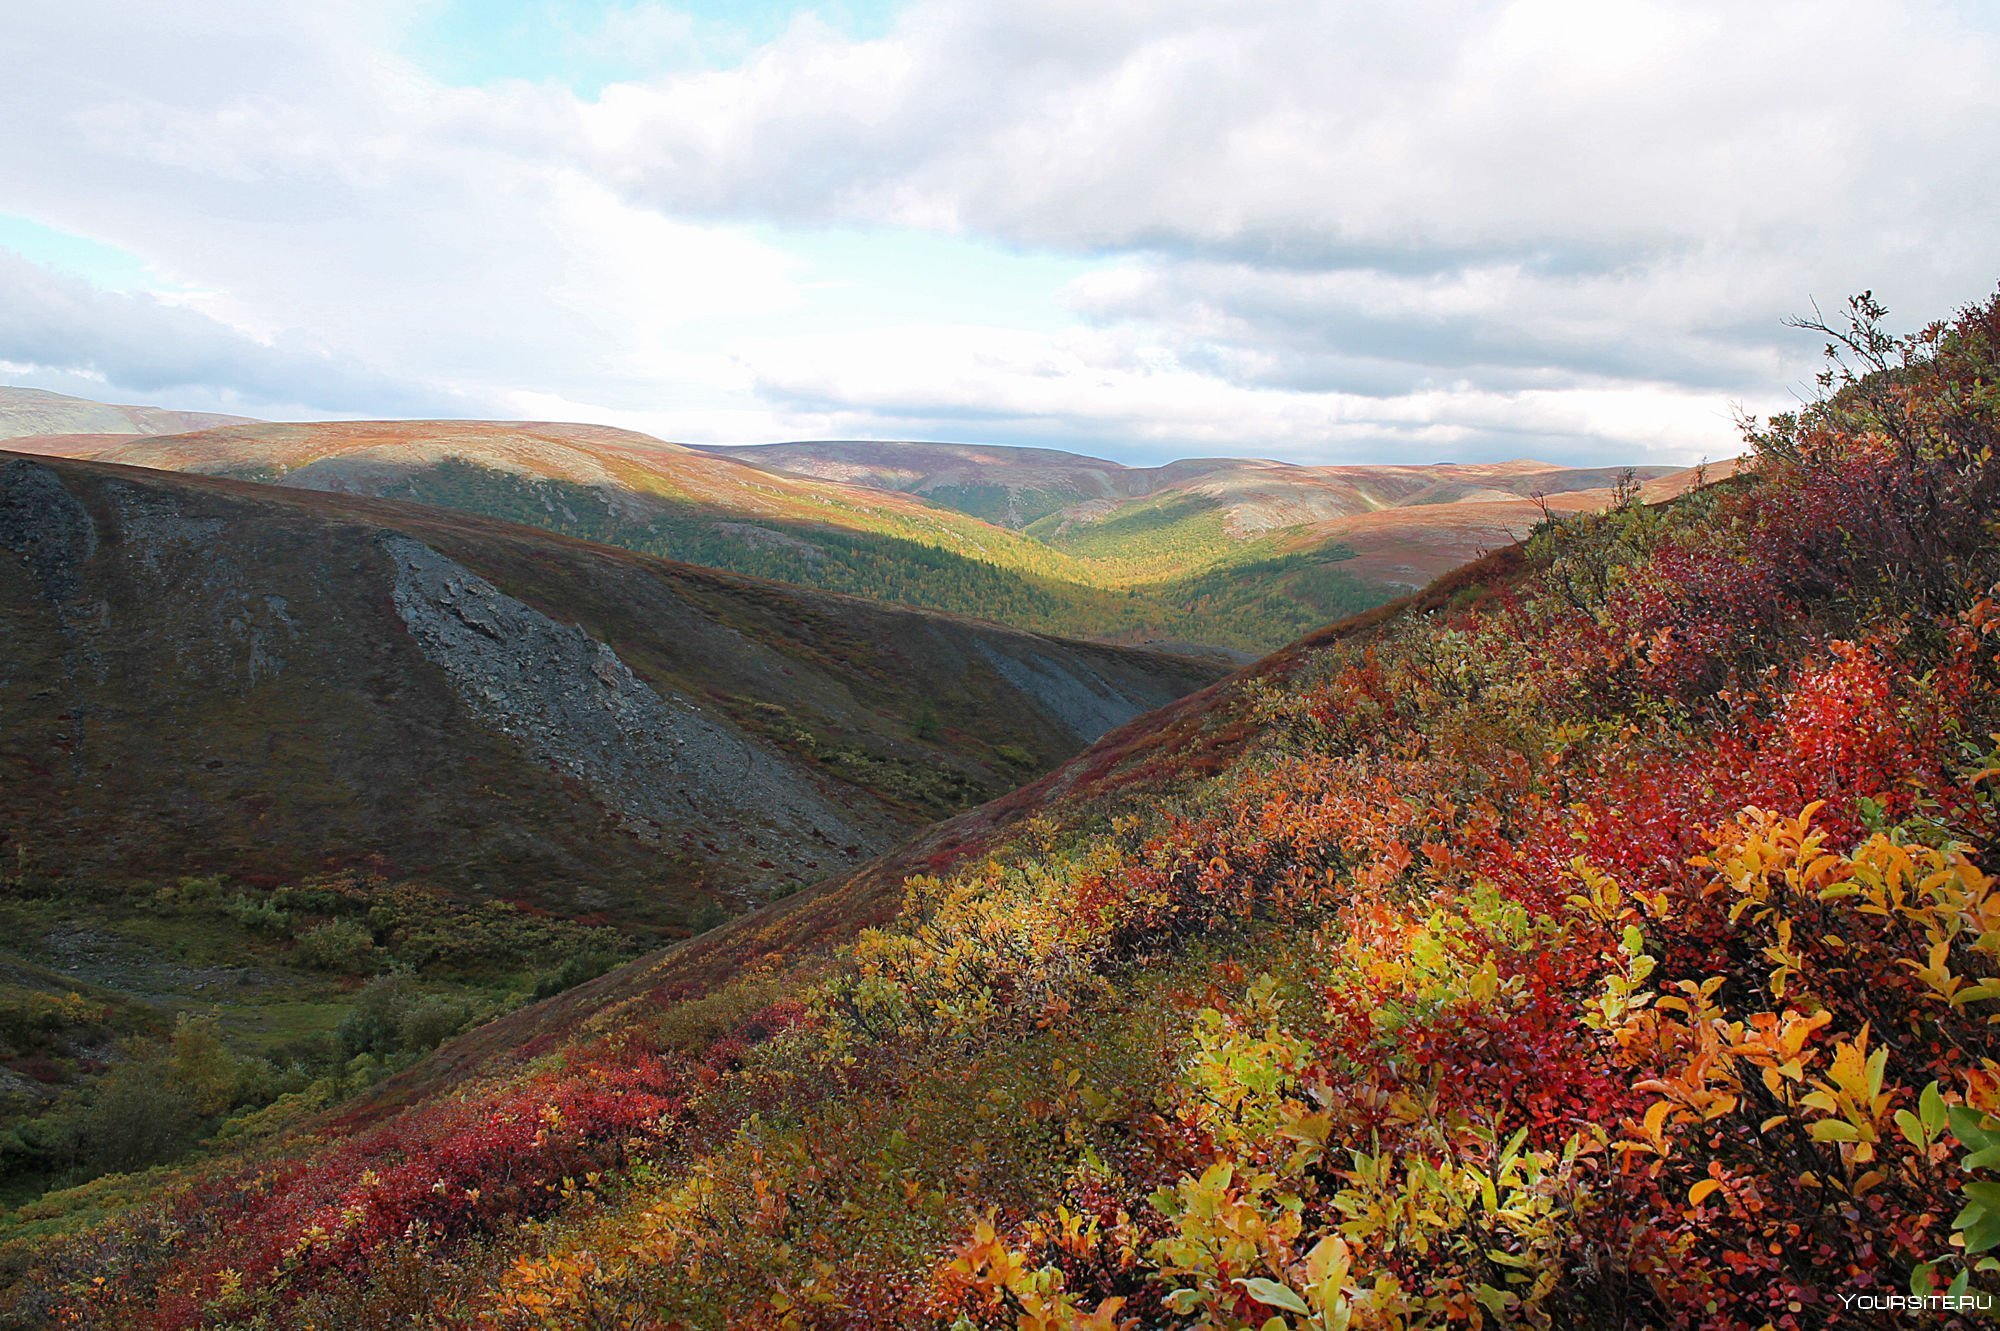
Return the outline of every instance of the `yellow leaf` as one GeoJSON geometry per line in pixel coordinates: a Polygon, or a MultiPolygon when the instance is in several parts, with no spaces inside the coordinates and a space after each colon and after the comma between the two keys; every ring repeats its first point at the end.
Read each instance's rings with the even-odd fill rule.
{"type": "Polygon", "coordinates": [[[1691,1205],[1700,1205],[1704,1199],[1721,1188],[1720,1182],[1712,1178],[1705,1178],[1695,1183],[1689,1190],[1689,1201],[1691,1205]]]}

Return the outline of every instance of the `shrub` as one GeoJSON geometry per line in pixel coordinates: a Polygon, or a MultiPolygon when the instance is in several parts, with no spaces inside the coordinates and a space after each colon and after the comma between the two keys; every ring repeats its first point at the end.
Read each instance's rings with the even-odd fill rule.
{"type": "Polygon", "coordinates": [[[307,968],[343,974],[361,974],[373,968],[376,952],[373,936],[365,924],[353,919],[336,919],[313,927],[299,938],[295,955],[298,962],[307,968]]]}
{"type": "Polygon", "coordinates": [[[1020,745],[1008,743],[997,746],[994,751],[997,757],[1003,762],[1011,766],[1024,769],[1034,767],[1037,761],[1034,755],[1020,745]]]}
{"type": "Polygon", "coordinates": [[[397,1022],[398,1048],[404,1052],[419,1052],[433,1048],[454,1034],[465,1025],[468,1014],[464,1004],[433,995],[421,998],[412,1003],[401,1013],[397,1022]]]}
{"type": "Polygon", "coordinates": [[[698,935],[707,932],[719,926],[729,918],[728,912],[718,899],[711,897],[706,897],[689,913],[688,922],[691,933],[698,935]]]}
{"type": "Polygon", "coordinates": [[[395,973],[374,978],[361,990],[354,1005],[337,1028],[336,1037],[348,1057],[371,1053],[383,1055],[420,1052],[436,1046],[466,1024],[470,1014],[466,1004],[422,993],[408,974],[395,973]]]}
{"type": "Polygon", "coordinates": [[[535,999],[546,998],[574,987],[602,974],[618,964],[620,957],[614,952],[603,950],[593,950],[570,957],[554,970],[545,973],[538,979],[534,991],[535,999]]]}
{"type": "Polygon", "coordinates": [[[222,911],[226,916],[244,928],[280,936],[289,934],[292,921],[289,913],[280,909],[270,900],[253,900],[239,892],[222,906],[222,911]]]}
{"type": "Polygon", "coordinates": [[[171,1063],[160,1058],[134,1059],[107,1074],[80,1120],[82,1152],[94,1172],[128,1171],[174,1159],[197,1138],[204,1123],[194,1094],[177,1082],[171,1063]]]}

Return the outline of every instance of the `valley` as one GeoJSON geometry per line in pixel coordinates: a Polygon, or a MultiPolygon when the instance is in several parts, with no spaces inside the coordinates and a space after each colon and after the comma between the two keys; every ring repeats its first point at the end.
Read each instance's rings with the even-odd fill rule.
{"type": "MultiPolygon", "coordinates": [[[[213,1017],[160,1021],[81,974],[168,985],[222,978],[213,956],[166,973],[65,933],[48,963],[14,965],[16,1024],[53,1053],[156,1032],[100,1082],[75,1130],[89,1144],[141,1102],[221,1125],[199,1150],[22,1204],[3,1229],[9,1310],[106,1326],[295,1325],[1166,1325],[1199,1314],[1215,1325],[1354,1325],[1360,1315],[1447,1326],[1460,1302],[1512,1321],[1657,1323],[1694,1298],[1754,1318],[1781,1294],[1805,1304],[1835,1243],[1857,1288],[1941,1287],[1973,1256],[1988,1164],[1965,1148],[2000,1136],[1990,1037],[2000,629],[1993,382],[2000,301],[1902,346],[1910,369],[1847,377],[1838,393],[1751,436],[1752,463],[1697,488],[1665,476],[1452,571],[1412,596],[1323,628],[1239,673],[1108,726],[1089,748],[999,797],[874,842],[857,861],[717,927],[471,1025],[470,989],[386,967],[364,982],[315,1063],[217,1055],[213,1017]]],[[[804,617],[798,592],[407,505],[93,464],[17,460],[6,521],[10,604],[34,604],[51,679],[89,679],[98,625],[196,529],[213,542],[183,622],[226,602],[237,616],[155,655],[225,690],[284,686],[307,658],[250,597],[223,535],[324,549],[321,570],[369,580],[340,613],[375,616],[452,723],[565,771],[556,742],[485,696],[489,646],[528,633],[537,659],[572,659],[616,700],[642,679],[667,707],[677,662],[641,631],[666,595],[804,617]],[[533,608],[559,584],[564,620],[533,608]]],[[[338,956],[338,937],[395,955],[467,932],[452,899],[326,875],[231,897],[220,914],[315,919],[293,955],[338,956]]],[[[706,822],[746,846],[780,830],[764,818],[859,822],[868,805],[797,762],[780,811],[762,801],[706,822]]],[[[481,918],[551,960],[592,946],[542,909],[481,918]]],[[[119,713],[103,700],[43,716],[56,755],[88,753],[119,713]]],[[[1137,670],[1199,686],[1199,667],[1126,649],[1063,647],[1137,670]]],[[[947,631],[907,621],[828,650],[856,670],[880,644],[947,631]]],[[[220,891],[183,879],[147,910],[216,911],[220,891]]],[[[752,734],[757,700],[703,708],[706,724],[752,734]]],[[[299,626],[336,613],[293,584],[273,584],[299,626]]],[[[612,777],[588,759],[568,798],[602,803],[612,777]]],[[[231,983],[267,987],[272,943],[231,983]]],[[[580,857],[587,837],[540,822],[540,835],[580,857]]],[[[842,601],[838,617],[914,615],[842,601]]],[[[539,788],[517,770],[519,818],[539,788]]],[[[957,762],[989,752],[968,728],[957,762]]]]}
{"type": "Polygon", "coordinates": [[[265,1070],[241,1092],[258,1105],[281,1094],[339,1095],[460,1027],[868,860],[922,825],[1018,786],[1112,727],[1219,678],[1219,662],[1049,637],[680,565],[435,508],[0,452],[0,930],[0,1001],[16,1024],[0,1058],[0,1196],[100,1160],[90,1123],[62,1109],[118,1071],[117,1042],[172,1041],[192,1019],[225,1056],[265,1070]],[[352,1021],[373,1001],[419,1034],[357,1034],[352,1021]]]}
{"type": "MultiPolygon", "coordinates": [[[[1545,513],[1600,509],[1612,502],[1619,469],[1570,469],[1537,463],[1313,468],[1249,459],[1202,459],[1142,469],[1057,451],[967,445],[822,443],[693,448],[602,426],[464,421],[243,423],[151,437],[73,433],[14,438],[16,450],[260,481],[295,488],[407,500],[520,522],[606,544],[811,587],[996,620],[1035,631],[1218,652],[1239,663],[1325,623],[1389,600],[1486,551],[1518,541],[1545,513]]],[[[1673,468],[1637,469],[1640,483],[1672,484],[1673,468]]]]}

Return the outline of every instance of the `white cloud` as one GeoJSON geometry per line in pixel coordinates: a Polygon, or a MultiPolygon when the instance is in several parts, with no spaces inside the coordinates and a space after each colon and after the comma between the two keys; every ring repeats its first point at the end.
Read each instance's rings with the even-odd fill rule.
{"type": "Polygon", "coordinates": [[[762,394],[798,418],[820,422],[816,435],[914,437],[934,434],[1015,442],[1081,444],[1155,459],[1195,453],[1254,454],[1298,461],[1367,457],[1387,460],[1496,459],[1533,455],[1556,461],[1589,460],[1615,439],[1617,456],[1629,461],[1670,461],[1729,452],[1729,406],[1708,394],[1649,384],[1495,391],[1462,384],[1375,395],[1233,383],[1130,328],[1075,330],[1052,338],[975,325],[909,325],[851,334],[771,339],[745,349],[762,394]]]}
{"type": "Polygon", "coordinates": [[[1809,219],[1877,217],[1985,179],[2000,149],[1970,130],[2000,110],[1990,79],[1991,34],[1966,32],[1947,6],[1788,1],[1749,7],[1725,3],[1324,4],[1324,0],[1158,4],[948,1],[916,8],[889,38],[861,43],[801,28],[734,71],[623,89],[582,114],[604,172],[664,205],[881,221],[914,215],[1035,243],[1213,249],[1265,258],[1396,255],[1432,267],[1462,250],[1607,246],[1618,252],[1788,230],[1809,219]],[[782,169],[832,158],[840,171],[782,169]]]}
{"type": "MultiPolygon", "coordinates": [[[[2000,171],[2000,41],[1977,7],[1944,4],[1414,0],[1400,6],[1294,0],[922,0],[878,37],[860,41],[808,16],[726,67],[673,71],[581,95],[553,81],[450,87],[397,54],[402,14],[385,0],[210,0],[162,9],[80,0],[13,15],[0,75],[11,123],[37,129],[0,138],[0,197],[23,215],[131,250],[179,296],[120,307],[0,265],[0,357],[165,392],[175,374],[218,394],[368,413],[434,400],[493,415],[539,406],[696,439],[839,433],[1086,441],[1103,450],[1193,447],[1324,457],[1423,449],[1597,457],[1724,451],[1730,399],[1769,409],[1809,376],[1816,348],[1778,324],[1808,301],[1871,286],[1913,321],[1987,293],[2000,240],[1989,184],[2000,171]],[[1021,246],[1092,257],[1099,268],[1069,290],[1070,316],[1015,328],[964,319],[943,301],[921,321],[848,303],[829,332],[828,273],[807,274],[787,239],[816,226],[883,228],[850,292],[895,267],[896,226],[955,233],[968,247],[1021,246]]],[[[553,44],[611,40],[667,62],[717,34],[669,5],[625,4],[600,33],[551,32],[553,44]]]]}
{"type": "Polygon", "coordinates": [[[70,373],[85,381],[181,400],[187,390],[221,388],[245,401],[310,404],[339,413],[347,402],[374,402],[385,411],[408,414],[451,414],[469,405],[447,390],[289,340],[262,341],[194,309],[149,295],[106,291],[0,251],[0,361],[17,367],[21,381],[47,370],[70,373]]]}
{"type": "MultiPolygon", "coordinates": [[[[50,132],[0,141],[0,178],[10,203],[52,223],[127,245],[188,294],[178,299],[255,342],[298,340],[480,405],[516,391],[559,391],[612,406],[647,399],[686,352],[679,339],[704,321],[775,314],[795,303],[790,258],[738,229],[665,215],[621,197],[540,140],[542,113],[559,120],[568,95],[522,86],[491,93],[443,88],[387,55],[344,36],[320,45],[299,11],[276,6],[234,15],[261,58],[242,72],[213,70],[212,54],[179,30],[179,13],[160,12],[154,33],[163,51],[131,39],[99,52],[81,41],[94,16],[29,31],[27,75],[8,95],[41,101],[50,132]]],[[[329,387],[303,381],[278,400],[329,403],[329,387]]]]}

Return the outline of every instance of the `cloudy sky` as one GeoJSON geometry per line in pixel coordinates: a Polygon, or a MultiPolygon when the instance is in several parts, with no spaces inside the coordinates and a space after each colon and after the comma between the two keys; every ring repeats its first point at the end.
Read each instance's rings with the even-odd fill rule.
{"type": "Polygon", "coordinates": [[[1809,384],[1818,348],[1781,318],[1870,287],[1910,324],[1989,294],[2000,275],[2000,23],[1991,4],[1816,0],[1454,2],[1450,0],[720,0],[673,4],[598,0],[11,0],[0,47],[0,380],[94,397],[277,417],[446,415],[603,421],[697,442],[819,437],[932,438],[1054,444],[1131,460],[1240,452],[1305,461],[1499,458],[1662,461],[1728,454],[1731,408],[1780,409],[1809,384]]]}

